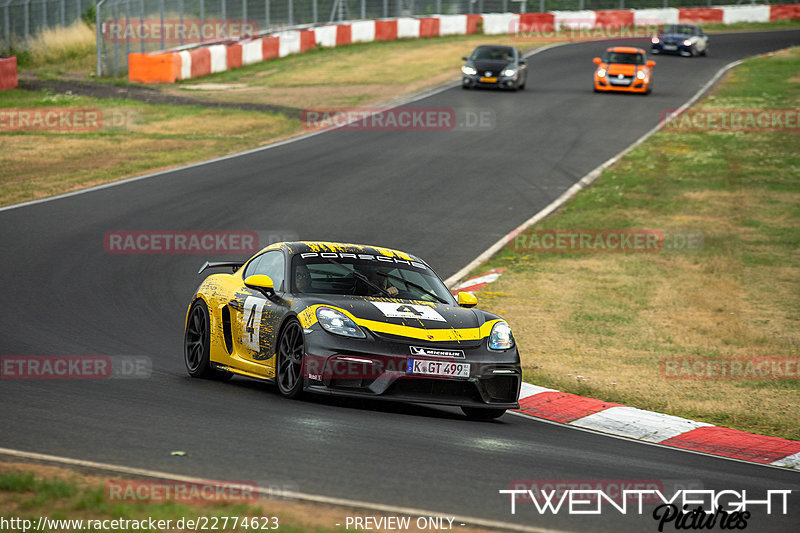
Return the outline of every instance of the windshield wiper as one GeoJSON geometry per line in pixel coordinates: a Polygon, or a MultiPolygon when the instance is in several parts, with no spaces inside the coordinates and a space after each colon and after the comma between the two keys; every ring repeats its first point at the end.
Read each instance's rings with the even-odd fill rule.
{"type": "Polygon", "coordinates": [[[413,282],[411,282],[397,276],[379,271],[377,274],[391,279],[399,281],[420,291],[425,294],[430,296],[434,298],[441,303],[448,305],[450,305],[450,302],[448,302],[434,293],[429,291],[423,287],[413,282]]]}
{"type": "Polygon", "coordinates": [[[390,298],[394,297],[385,289],[370,281],[367,276],[355,270],[355,268],[351,269],[336,261],[330,258],[326,258],[328,262],[329,262],[343,269],[352,274],[355,278],[359,280],[390,298]]]}

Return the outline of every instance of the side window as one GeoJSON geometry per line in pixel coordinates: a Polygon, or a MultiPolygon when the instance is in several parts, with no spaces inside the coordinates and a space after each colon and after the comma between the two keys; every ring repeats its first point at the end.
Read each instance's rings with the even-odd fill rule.
{"type": "Polygon", "coordinates": [[[249,264],[244,273],[244,277],[259,274],[269,276],[272,280],[276,291],[283,291],[284,271],[284,259],[283,254],[279,251],[271,251],[263,254],[255,259],[249,264]]]}

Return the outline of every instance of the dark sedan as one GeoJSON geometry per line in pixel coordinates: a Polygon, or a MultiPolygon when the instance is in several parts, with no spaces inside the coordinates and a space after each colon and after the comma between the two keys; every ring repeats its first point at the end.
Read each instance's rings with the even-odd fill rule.
{"type": "Polygon", "coordinates": [[[651,50],[652,54],[667,53],[678,54],[688,57],[699,55],[706,55],[708,50],[708,37],[701,28],[695,25],[685,24],[674,24],[665,26],[660,34],[652,37],[651,42],[651,50]]]}
{"type": "Polygon", "coordinates": [[[481,45],[476,48],[469,57],[462,57],[465,63],[462,67],[462,88],[486,87],[501,88],[515,90],[525,88],[527,77],[527,64],[520,51],[515,47],[499,45],[481,45]]]}

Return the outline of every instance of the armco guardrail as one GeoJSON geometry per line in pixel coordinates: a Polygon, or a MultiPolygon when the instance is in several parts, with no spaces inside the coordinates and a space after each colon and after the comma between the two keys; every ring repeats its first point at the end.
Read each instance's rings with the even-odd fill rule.
{"type": "Polygon", "coordinates": [[[428,17],[403,17],[391,19],[353,21],[284,31],[195,47],[154,53],[130,53],[129,58],[129,78],[131,82],[168,83],[198,77],[318,47],[334,47],[359,42],[386,41],[404,38],[420,38],[459,34],[474,34],[480,29],[486,35],[506,34],[533,28],[542,31],[562,26],[578,28],[615,28],[634,25],[644,26],[698,21],[731,23],[743,21],[766,22],[781,19],[800,19],[800,4],[771,6],[724,6],[720,8],[668,8],[637,10],[581,11],[520,14],[508,13],[453,15],[436,15],[428,17]]]}

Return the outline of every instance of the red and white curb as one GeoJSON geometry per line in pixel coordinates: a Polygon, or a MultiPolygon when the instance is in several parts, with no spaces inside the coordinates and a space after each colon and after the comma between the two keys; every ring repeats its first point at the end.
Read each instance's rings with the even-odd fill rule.
{"type": "Polygon", "coordinates": [[[520,412],[533,416],[577,427],[668,446],[763,464],[793,468],[800,468],[800,441],[759,435],[665,414],[647,411],[524,383],[520,395],[520,412]]]}
{"type": "Polygon", "coordinates": [[[481,275],[470,278],[459,284],[451,289],[451,293],[455,295],[461,292],[475,293],[483,289],[487,285],[497,280],[506,269],[494,269],[488,271],[481,275]]]}
{"type": "MultiPolygon", "coordinates": [[[[644,410],[542,387],[523,382],[520,394],[520,413],[560,423],[622,437],[763,464],[800,469],[800,442],[776,437],[763,436],[661,413],[644,410]]],[[[460,292],[477,292],[498,278],[504,269],[492,269],[480,275],[469,278],[452,289],[453,294],[460,292]]]]}

